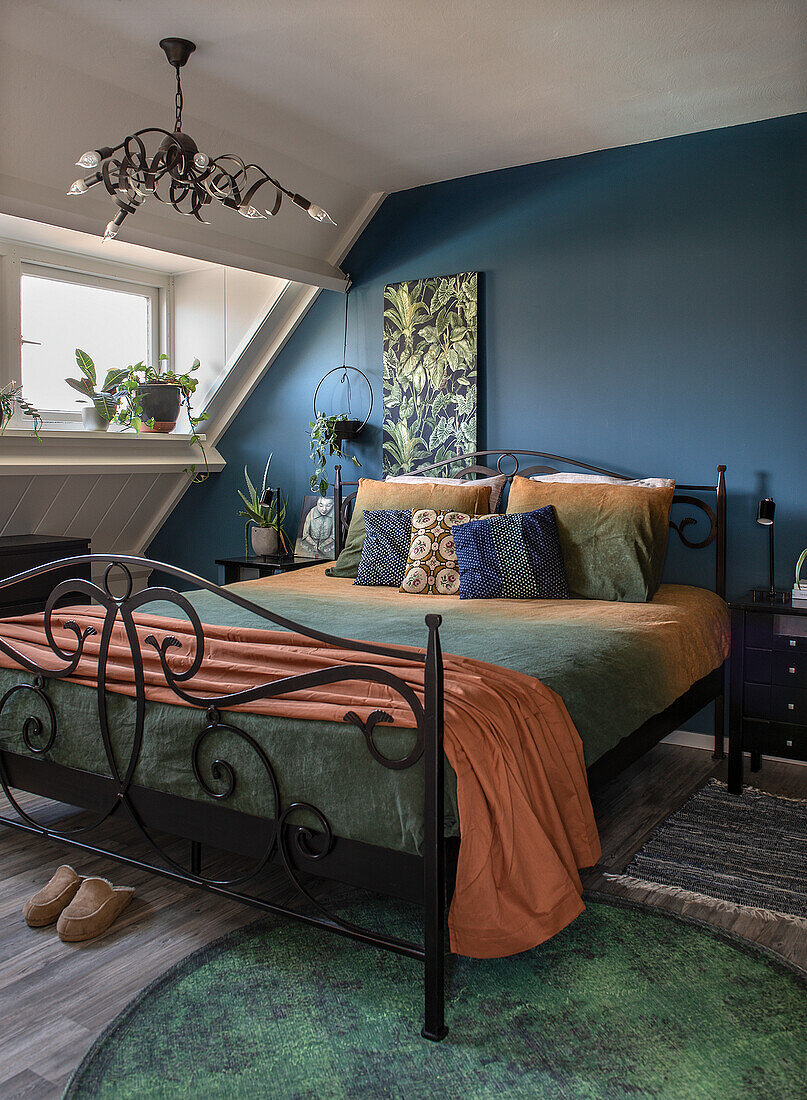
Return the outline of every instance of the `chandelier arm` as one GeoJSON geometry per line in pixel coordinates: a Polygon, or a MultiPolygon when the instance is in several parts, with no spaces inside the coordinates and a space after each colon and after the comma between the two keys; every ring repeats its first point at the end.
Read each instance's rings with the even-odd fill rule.
{"type": "Polygon", "coordinates": [[[275,183],[268,175],[264,175],[264,178],[259,180],[253,184],[245,194],[242,200],[242,204],[246,206],[250,205],[252,199],[259,189],[267,183],[271,183],[275,189],[276,196],[274,205],[271,211],[266,210],[269,216],[274,216],[280,208],[282,200],[282,196],[279,189],[275,183]]]}

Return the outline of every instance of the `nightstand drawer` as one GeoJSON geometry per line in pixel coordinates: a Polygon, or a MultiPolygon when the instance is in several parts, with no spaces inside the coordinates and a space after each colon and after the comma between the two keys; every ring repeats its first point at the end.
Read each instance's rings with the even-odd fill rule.
{"type": "Polygon", "coordinates": [[[792,759],[807,759],[807,727],[790,727],[777,723],[770,723],[747,720],[744,724],[744,742],[746,751],[755,750],[765,755],[772,755],[792,759]]]}
{"type": "Polygon", "coordinates": [[[796,652],[778,651],[773,654],[772,666],[773,672],[772,679],[774,684],[807,689],[807,652],[796,652]]]}
{"type": "MultiPolygon", "coordinates": [[[[772,672],[774,661],[774,653],[769,649],[758,649],[746,648],[744,656],[744,680],[751,683],[762,684],[770,684],[772,680],[772,672]]],[[[776,657],[787,656],[777,652],[776,657]]]]}
{"type": "Polygon", "coordinates": [[[785,687],[776,686],[771,689],[771,706],[770,717],[781,722],[794,723],[807,725],[807,690],[793,689],[785,687]]]}
{"type": "Polygon", "coordinates": [[[773,647],[791,652],[796,651],[807,652],[807,619],[803,616],[779,614],[773,616],[772,633],[773,647]]]}

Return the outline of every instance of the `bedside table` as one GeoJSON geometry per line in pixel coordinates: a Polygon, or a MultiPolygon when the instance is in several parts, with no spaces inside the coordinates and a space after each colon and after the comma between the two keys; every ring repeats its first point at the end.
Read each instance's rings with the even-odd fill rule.
{"type": "MultiPolygon", "coordinates": [[[[35,567],[65,558],[89,554],[91,550],[89,539],[30,534],[0,537],[0,580],[35,567]]],[[[86,564],[56,571],[33,578],[0,593],[0,617],[21,615],[44,610],[49,595],[59,582],[75,578],[91,579],[91,564],[86,564]]],[[[88,596],[76,594],[62,599],[61,604],[89,604],[90,600],[88,596]]]]}
{"type": "Polygon", "coordinates": [[[259,577],[274,575],[316,565],[325,563],[327,559],[318,559],[290,556],[270,556],[244,556],[222,559],[216,559],[216,564],[223,568],[224,584],[231,584],[247,578],[243,577],[244,570],[257,570],[259,577]]]}
{"type": "Polygon", "coordinates": [[[762,754],[801,760],[807,760],[807,607],[792,605],[789,595],[784,605],[756,602],[750,593],[740,599],[728,602],[732,618],[730,681],[728,785],[731,793],[740,793],[743,780],[743,751],[751,751],[751,771],[759,770],[762,754]]]}

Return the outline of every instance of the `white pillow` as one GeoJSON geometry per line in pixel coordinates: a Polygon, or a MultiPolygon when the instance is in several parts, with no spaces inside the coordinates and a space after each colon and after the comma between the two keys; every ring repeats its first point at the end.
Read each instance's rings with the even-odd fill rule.
{"type": "Polygon", "coordinates": [[[489,505],[489,512],[494,513],[507,479],[505,474],[480,479],[464,478],[441,478],[418,475],[398,475],[385,477],[384,481],[406,483],[429,483],[462,486],[466,485],[489,486],[491,491],[489,505]]]}
{"type": "Polygon", "coordinates": [[[563,472],[554,474],[538,475],[532,475],[530,479],[538,482],[597,483],[619,484],[629,486],[640,486],[660,488],[675,488],[675,479],[649,478],[628,480],[608,475],[563,472]]]}

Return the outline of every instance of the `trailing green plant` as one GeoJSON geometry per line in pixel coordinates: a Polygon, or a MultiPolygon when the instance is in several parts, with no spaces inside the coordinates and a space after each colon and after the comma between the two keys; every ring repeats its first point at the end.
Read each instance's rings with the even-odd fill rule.
{"type": "Polygon", "coordinates": [[[310,480],[311,491],[326,496],[329,484],[323,473],[329,456],[350,457],[355,467],[360,467],[361,463],[354,455],[345,456],[336,433],[337,424],[348,419],[345,413],[328,416],[320,412],[310,423],[310,455],[315,468],[310,480]]]}
{"type": "Polygon", "coordinates": [[[32,405],[23,397],[22,386],[13,380],[0,390],[0,435],[4,434],[7,427],[16,409],[32,420],[33,429],[37,437],[41,441],[39,433],[43,423],[41,415],[38,409],[32,405]]]}
{"type": "Polygon", "coordinates": [[[116,414],[118,403],[118,388],[128,373],[128,368],[113,368],[107,372],[103,385],[97,391],[97,372],[93,361],[87,353],[77,348],[75,352],[76,361],[82,376],[80,379],[69,378],[65,380],[69,386],[91,401],[99,415],[108,422],[112,422],[116,414]]]}
{"type": "Polygon", "coordinates": [[[279,511],[277,505],[277,500],[273,494],[269,505],[264,505],[260,502],[267,487],[269,469],[272,458],[271,453],[267,460],[260,489],[256,488],[249,475],[247,465],[244,469],[247,493],[237,490],[245,506],[237,515],[246,519],[244,532],[245,536],[245,556],[249,557],[249,529],[253,525],[263,528],[270,528],[277,531],[279,543],[283,553],[290,553],[290,545],[283,529],[287,511],[287,499],[281,495],[279,511]]]}
{"type": "Polygon", "coordinates": [[[139,362],[126,368],[116,390],[118,401],[116,412],[111,421],[126,430],[140,431],[143,425],[153,427],[154,419],[144,420],[142,405],[137,392],[140,387],[149,384],[178,386],[181,392],[181,404],[186,410],[191,430],[191,443],[199,446],[205,465],[205,471],[198,474],[196,464],[185,470],[196,483],[206,480],[210,472],[204,443],[197,431],[197,426],[210,418],[206,412],[194,417],[192,406],[192,397],[198,386],[198,380],[194,375],[201,365],[197,357],[187,373],[178,374],[164,365],[169,357],[162,353],[155,368],[139,362]]]}

